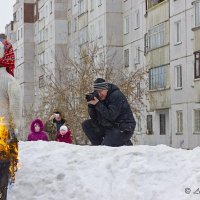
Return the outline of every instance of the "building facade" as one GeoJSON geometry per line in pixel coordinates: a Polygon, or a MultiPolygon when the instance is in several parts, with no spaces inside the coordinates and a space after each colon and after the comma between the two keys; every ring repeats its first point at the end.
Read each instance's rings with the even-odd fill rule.
{"type": "Polygon", "coordinates": [[[15,47],[17,58],[17,72],[23,91],[24,105],[36,104],[40,97],[39,93],[40,87],[44,87],[45,71],[50,69],[56,73],[56,64],[55,60],[59,59],[62,62],[60,55],[64,52],[70,57],[79,60],[79,49],[83,47],[87,47],[92,44],[96,44],[102,49],[99,53],[99,57],[105,56],[107,58],[115,52],[116,56],[115,65],[123,65],[131,71],[148,67],[148,93],[145,97],[145,107],[141,109],[141,115],[136,116],[137,125],[135,132],[139,144],[145,144],[149,145],[164,144],[174,147],[189,149],[200,145],[200,32],[200,0],[105,0],[18,0],[14,6],[14,19],[15,47]]]}

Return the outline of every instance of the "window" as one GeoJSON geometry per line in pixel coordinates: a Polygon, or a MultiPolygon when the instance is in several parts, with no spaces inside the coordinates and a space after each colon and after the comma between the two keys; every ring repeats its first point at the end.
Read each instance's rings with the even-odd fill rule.
{"type": "Polygon", "coordinates": [[[125,49],[127,50],[124,50],[124,63],[125,67],[129,67],[129,49],[125,49]]]}
{"type": "Polygon", "coordinates": [[[71,33],[71,21],[68,21],[68,35],[72,34],[71,33]]]}
{"type": "Polygon", "coordinates": [[[140,48],[141,47],[137,46],[135,52],[135,64],[139,64],[140,62],[140,48]]]}
{"type": "Polygon", "coordinates": [[[18,30],[18,37],[17,37],[19,41],[20,37],[20,30],[18,30]]]}
{"type": "Polygon", "coordinates": [[[144,38],[144,53],[145,55],[148,51],[149,46],[148,37],[148,33],[145,33],[144,38]]]}
{"type": "Polygon", "coordinates": [[[195,12],[195,27],[200,26],[200,0],[196,0],[198,1],[194,2],[195,12]]]}
{"type": "Polygon", "coordinates": [[[177,44],[181,43],[181,21],[177,21],[179,22],[175,22],[175,32],[176,30],[175,39],[175,44],[177,44]]]}
{"type": "Polygon", "coordinates": [[[147,134],[153,134],[153,126],[152,115],[147,115],[147,134]]]}
{"type": "Polygon", "coordinates": [[[13,21],[16,22],[17,20],[16,11],[13,15],[13,21]]]}
{"type": "Polygon", "coordinates": [[[48,28],[46,28],[45,32],[45,36],[47,42],[48,40],[48,28]]]}
{"type": "Polygon", "coordinates": [[[101,38],[103,35],[102,20],[99,20],[98,23],[98,30],[99,28],[98,33],[98,38],[101,38]]]}
{"type": "Polygon", "coordinates": [[[78,52],[79,54],[78,50],[79,52],[78,45],[79,44],[75,44],[74,47],[74,58],[77,58],[78,56],[78,52]]]}
{"type": "Polygon", "coordinates": [[[136,85],[137,92],[136,95],[139,99],[141,96],[141,85],[139,81],[136,85]]]}
{"type": "Polygon", "coordinates": [[[74,32],[78,31],[77,30],[77,20],[78,22],[77,18],[74,18],[74,32]]]}
{"type": "Polygon", "coordinates": [[[21,7],[21,19],[23,19],[23,9],[21,7]]]}
{"type": "Polygon", "coordinates": [[[124,34],[128,34],[129,32],[129,16],[125,16],[127,17],[124,17],[124,34]]]}
{"type": "Polygon", "coordinates": [[[149,89],[151,90],[161,88],[165,88],[166,86],[166,66],[162,66],[158,67],[150,69],[149,74],[149,89]]]}
{"type": "Polygon", "coordinates": [[[95,40],[95,27],[93,23],[90,27],[90,40],[91,42],[95,40]]]}
{"type": "Polygon", "coordinates": [[[182,134],[183,132],[183,112],[182,111],[178,111],[176,112],[177,122],[177,133],[181,134],[180,133],[182,134]]]}
{"type": "Polygon", "coordinates": [[[163,23],[161,24],[156,26],[149,30],[148,33],[149,49],[153,49],[161,46],[164,45],[164,25],[163,23]]]}
{"type": "Polygon", "coordinates": [[[141,117],[139,116],[135,119],[137,119],[136,127],[136,131],[139,132],[141,132],[141,117]]]}
{"type": "Polygon", "coordinates": [[[166,135],[166,121],[165,114],[160,114],[160,135],[166,135]]]}
{"type": "Polygon", "coordinates": [[[74,8],[77,4],[77,0],[74,0],[74,8]]]}
{"type": "Polygon", "coordinates": [[[91,7],[91,11],[95,10],[94,9],[95,0],[90,0],[91,7]]]}
{"type": "Polygon", "coordinates": [[[98,6],[101,6],[102,4],[102,0],[98,0],[98,6]]]}
{"type": "Polygon", "coordinates": [[[182,88],[182,67],[180,64],[179,66],[175,66],[175,89],[182,88]]]}
{"type": "Polygon", "coordinates": [[[140,26],[140,19],[139,10],[136,10],[135,13],[135,29],[139,28],[140,26]]]}
{"type": "Polygon", "coordinates": [[[23,28],[21,28],[21,39],[23,36],[23,28]]]}
{"type": "Polygon", "coordinates": [[[45,16],[48,17],[48,5],[46,5],[46,11],[45,16]]]}
{"type": "Polygon", "coordinates": [[[44,87],[45,83],[44,85],[44,75],[43,75],[39,77],[39,88],[40,88],[44,87]]]}
{"type": "Polygon", "coordinates": [[[80,34],[79,37],[79,44],[81,45],[87,42],[88,36],[88,30],[86,26],[85,28],[81,29],[79,33],[80,34]]]}
{"type": "Polygon", "coordinates": [[[200,133],[200,109],[198,110],[194,110],[194,132],[196,133],[200,133]]]}
{"type": "Polygon", "coordinates": [[[198,51],[194,53],[195,58],[194,69],[194,75],[195,79],[198,78],[200,78],[200,51],[198,51]]]}
{"type": "Polygon", "coordinates": [[[79,0],[79,14],[81,14],[86,11],[85,10],[84,0],[79,0]]]}
{"type": "Polygon", "coordinates": [[[52,1],[50,1],[50,15],[52,13],[53,7],[52,1]]]}

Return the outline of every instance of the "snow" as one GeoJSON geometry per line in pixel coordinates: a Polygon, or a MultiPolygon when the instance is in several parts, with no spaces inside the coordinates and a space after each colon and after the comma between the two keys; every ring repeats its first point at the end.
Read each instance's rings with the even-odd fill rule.
{"type": "Polygon", "coordinates": [[[96,146],[82,146],[56,142],[49,142],[39,141],[37,142],[20,142],[19,145],[20,168],[16,175],[16,180],[14,185],[8,189],[8,200],[193,200],[200,199],[200,172],[200,163],[199,159],[200,151],[200,146],[192,150],[175,149],[164,145],[152,146],[139,145],[137,146],[116,147],[96,146]],[[187,194],[184,190],[188,187],[187,194]]]}

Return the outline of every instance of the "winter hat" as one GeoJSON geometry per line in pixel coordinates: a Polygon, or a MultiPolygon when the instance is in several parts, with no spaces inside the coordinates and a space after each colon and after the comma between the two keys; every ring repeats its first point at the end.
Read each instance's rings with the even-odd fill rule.
{"type": "Polygon", "coordinates": [[[60,127],[60,131],[63,130],[67,132],[68,130],[67,126],[64,125],[60,127]]]}
{"type": "Polygon", "coordinates": [[[105,80],[101,78],[97,78],[94,82],[93,86],[94,90],[108,90],[108,84],[105,80]]]}

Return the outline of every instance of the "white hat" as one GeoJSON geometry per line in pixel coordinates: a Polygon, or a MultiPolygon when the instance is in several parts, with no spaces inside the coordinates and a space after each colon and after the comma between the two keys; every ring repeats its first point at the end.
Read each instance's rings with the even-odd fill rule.
{"type": "Polygon", "coordinates": [[[60,127],[60,131],[63,130],[67,132],[68,130],[67,126],[64,125],[60,127]]]}

